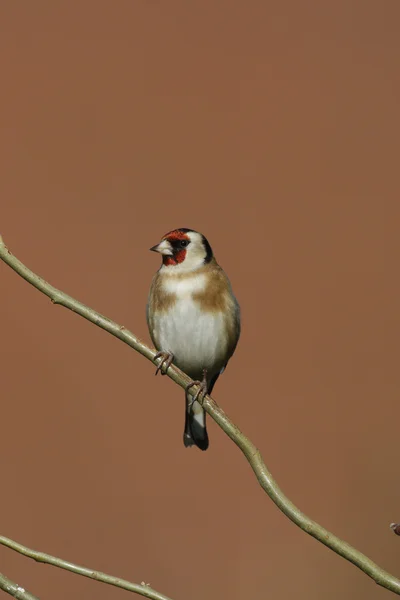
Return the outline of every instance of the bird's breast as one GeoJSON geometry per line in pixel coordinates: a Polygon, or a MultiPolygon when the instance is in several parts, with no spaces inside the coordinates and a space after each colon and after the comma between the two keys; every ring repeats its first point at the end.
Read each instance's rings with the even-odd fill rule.
{"type": "Polygon", "coordinates": [[[156,336],[160,349],[167,350],[173,353],[175,357],[174,363],[193,378],[200,378],[203,367],[213,372],[219,371],[223,366],[226,353],[227,343],[226,329],[223,312],[214,313],[202,310],[200,303],[193,299],[191,295],[176,296],[175,303],[166,311],[154,315],[154,327],[156,336]]]}

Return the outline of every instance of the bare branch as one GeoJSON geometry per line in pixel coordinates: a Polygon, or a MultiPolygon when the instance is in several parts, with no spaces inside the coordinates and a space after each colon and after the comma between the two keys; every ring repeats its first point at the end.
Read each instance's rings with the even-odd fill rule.
{"type": "MultiPolygon", "coordinates": [[[[0,544],[14,550],[23,555],[33,559],[38,562],[45,563],[103,583],[109,584],[140,595],[151,600],[172,600],[165,595],[154,590],[147,583],[136,584],[114,576],[80,566],[50,555],[30,549],[14,541],[3,536],[0,536],[0,544]]],[[[14,597],[23,600],[38,600],[35,596],[31,595],[15,584],[12,585],[28,595],[14,595],[14,597]]],[[[1,585],[1,578],[0,581],[0,588],[4,589],[1,585]]]]}
{"type": "Polygon", "coordinates": [[[18,600],[39,600],[39,598],[12,581],[3,574],[0,573],[0,589],[18,600]]]}
{"type": "MultiPolygon", "coordinates": [[[[342,540],[311,519],[298,509],[283,493],[267,468],[257,448],[238,428],[208,394],[203,401],[203,406],[206,411],[240,449],[245,456],[254,472],[260,485],[280,510],[293,522],[304,531],[356,566],[381,586],[390,590],[400,596],[400,580],[384,570],[366,556],[346,542],[342,540]]],[[[107,331],[130,346],[152,362],[157,351],[151,349],[128,330],[52,286],[30,270],[14,256],[10,252],[0,237],[0,258],[22,277],[51,299],[53,303],[61,305],[73,311],[107,331]]],[[[192,380],[175,366],[171,365],[166,375],[183,388],[192,380]]],[[[194,386],[188,391],[192,396],[196,393],[198,386],[194,386]]]]}

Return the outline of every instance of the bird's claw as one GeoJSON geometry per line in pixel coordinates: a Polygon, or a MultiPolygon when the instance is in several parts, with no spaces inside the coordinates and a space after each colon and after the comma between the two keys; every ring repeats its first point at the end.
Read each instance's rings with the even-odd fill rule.
{"type": "Polygon", "coordinates": [[[204,397],[205,396],[207,395],[208,391],[208,387],[206,375],[207,375],[207,371],[205,368],[203,371],[203,378],[201,381],[197,380],[195,380],[190,383],[185,387],[185,391],[187,392],[190,388],[198,384],[199,388],[191,399],[191,405],[189,406],[193,406],[193,403],[199,399],[200,395],[204,397]]]}
{"type": "Polygon", "coordinates": [[[167,373],[168,369],[172,363],[174,358],[174,356],[171,352],[160,351],[155,355],[154,360],[154,361],[158,359],[158,358],[162,358],[162,359],[157,367],[155,374],[156,376],[161,371],[161,375],[165,375],[167,373]],[[162,368],[164,364],[165,369],[163,372],[162,368]]]}

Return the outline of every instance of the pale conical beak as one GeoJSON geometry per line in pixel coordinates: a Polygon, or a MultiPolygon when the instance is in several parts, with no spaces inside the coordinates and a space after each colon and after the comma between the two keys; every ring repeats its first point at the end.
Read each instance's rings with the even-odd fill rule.
{"type": "Polygon", "coordinates": [[[172,256],[173,254],[172,248],[169,241],[167,240],[163,240],[163,241],[156,245],[150,248],[150,251],[158,252],[159,253],[166,256],[172,256]]]}

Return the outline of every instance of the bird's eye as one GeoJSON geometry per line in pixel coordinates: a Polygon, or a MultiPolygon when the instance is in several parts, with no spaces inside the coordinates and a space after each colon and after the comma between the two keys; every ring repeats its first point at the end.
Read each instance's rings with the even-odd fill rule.
{"type": "Polygon", "coordinates": [[[186,240],[181,240],[180,242],[180,246],[182,247],[186,247],[187,246],[189,242],[186,240]]]}

